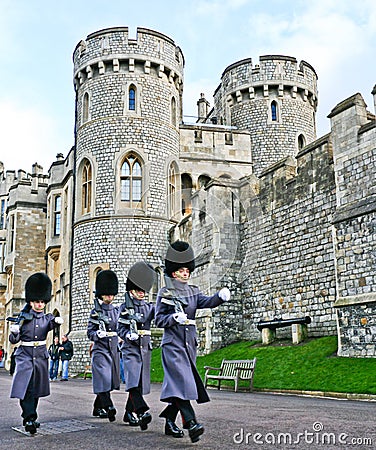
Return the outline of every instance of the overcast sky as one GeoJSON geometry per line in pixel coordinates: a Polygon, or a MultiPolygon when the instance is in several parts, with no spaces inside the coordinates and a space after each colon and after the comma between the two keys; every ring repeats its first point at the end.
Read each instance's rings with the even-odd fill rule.
{"type": "Polygon", "coordinates": [[[319,105],[317,117],[318,138],[330,131],[328,114],[337,103],[358,92],[362,94],[370,111],[374,112],[371,92],[376,82],[376,0],[370,0],[171,0],[59,0],[0,0],[0,159],[8,170],[23,169],[30,172],[33,163],[38,162],[46,172],[58,153],[67,154],[73,143],[74,98],[72,53],[78,42],[94,31],[115,26],[128,26],[132,36],[136,37],[136,27],[150,28],[169,36],[182,50],[185,57],[183,112],[185,116],[197,115],[196,103],[202,91],[211,104],[213,92],[219,84],[223,70],[229,65],[239,60],[251,57],[255,65],[261,55],[278,54],[296,57],[299,61],[303,59],[314,67],[318,75],[319,105]]]}

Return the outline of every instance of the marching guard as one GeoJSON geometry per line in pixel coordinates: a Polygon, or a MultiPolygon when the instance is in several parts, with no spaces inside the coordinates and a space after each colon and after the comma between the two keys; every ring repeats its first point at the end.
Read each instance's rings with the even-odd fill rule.
{"type": "Polygon", "coordinates": [[[197,422],[194,410],[191,404],[192,399],[201,404],[210,400],[196,367],[197,342],[196,337],[195,314],[197,309],[208,308],[213,308],[230,299],[230,292],[226,286],[212,296],[205,296],[197,286],[187,284],[191,275],[195,268],[195,259],[193,249],[187,242],[177,241],[168,248],[165,260],[166,286],[160,290],[157,297],[155,325],[164,329],[162,341],[162,360],[164,375],[160,400],[169,403],[159,416],[166,419],[165,434],[175,437],[182,437],[183,432],[175,423],[178,412],[180,412],[184,429],[188,430],[191,442],[197,442],[204,431],[203,425],[197,422]]]}
{"type": "Polygon", "coordinates": [[[92,351],[92,375],[93,391],[96,395],[93,408],[93,416],[100,418],[107,418],[111,422],[116,421],[116,409],[113,404],[110,391],[120,389],[120,363],[118,347],[117,324],[119,311],[119,307],[115,307],[112,303],[118,292],[118,279],[116,274],[111,270],[101,270],[96,276],[95,297],[94,302],[95,306],[90,315],[87,330],[87,336],[93,342],[92,351]]]}
{"type": "Polygon", "coordinates": [[[151,291],[155,278],[155,271],[150,265],[143,261],[139,261],[130,268],[126,283],[125,302],[121,305],[118,323],[118,335],[123,341],[121,349],[124,365],[125,383],[128,394],[123,421],[131,426],[140,426],[141,430],[146,430],[152,419],[152,415],[148,412],[149,407],[142,396],[150,393],[150,367],[152,346],[150,327],[155,315],[155,306],[151,303],[145,301],[145,293],[151,291]]]}
{"type": "Polygon", "coordinates": [[[16,365],[12,385],[10,397],[20,399],[20,404],[22,411],[23,425],[29,434],[35,434],[40,425],[37,420],[38,416],[37,409],[39,398],[50,395],[49,373],[48,362],[49,356],[46,346],[47,333],[63,323],[63,319],[52,314],[44,314],[45,305],[51,300],[52,284],[50,278],[44,273],[35,273],[28,278],[25,285],[25,296],[27,304],[15,322],[10,325],[10,334],[9,339],[12,344],[19,344],[15,354],[16,365]]]}

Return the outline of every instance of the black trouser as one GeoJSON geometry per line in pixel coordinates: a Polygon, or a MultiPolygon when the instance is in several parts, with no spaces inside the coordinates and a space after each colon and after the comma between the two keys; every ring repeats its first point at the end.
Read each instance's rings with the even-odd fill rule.
{"type": "Polygon", "coordinates": [[[142,395],[142,387],[138,387],[130,388],[128,391],[129,393],[126,405],[125,407],[126,411],[131,412],[136,412],[136,414],[141,414],[149,410],[149,406],[146,403],[142,395]]]}
{"type": "Polygon", "coordinates": [[[110,395],[110,391],[106,392],[98,393],[94,402],[94,409],[104,409],[108,412],[109,407],[113,407],[113,403],[110,395]]]}
{"type": "Polygon", "coordinates": [[[163,417],[167,419],[170,419],[175,422],[178,411],[180,412],[182,419],[183,427],[186,428],[186,424],[191,420],[195,420],[195,413],[191,404],[189,400],[184,400],[174,397],[173,397],[170,404],[161,412],[160,417],[163,417]]]}
{"type": "Polygon", "coordinates": [[[37,409],[39,398],[34,396],[34,378],[32,374],[29,384],[28,384],[24,398],[20,400],[20,404],[22,411],[23,422],[24,426],[27,421],[35,421],[38,417],[37,413],[37,409]]]}

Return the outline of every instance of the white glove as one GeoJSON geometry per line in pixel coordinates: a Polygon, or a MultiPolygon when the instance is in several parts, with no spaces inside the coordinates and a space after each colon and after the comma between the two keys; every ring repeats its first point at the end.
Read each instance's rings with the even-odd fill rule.
{"type": "Polygon", "coordinates": [[[134,341],[138,339],[139,337],[137,333],[133,332],[129,332],[126,334],[126,338],[131,341],[134,341]]]}
{"type": "Polygon", "coordinates": [[[188,319],[186,314],[182,312],[181,312],[173,314],[173,318],[180,324],[185,324],[185,323],[188,319]]]}
{"type": "Polygon", "coordinates": [[[100,339],[105,337],[107,336],[107,332],[103,330],[97,330],[96,333],[97,335],[100,339]]]}
{"type": "Polygon", "coordinates": [[[218,294],[220,298],[224,301],[226,301],[230,300],[231,294],[228,288],[226,287],[220,290],[218,294]]]}
{"type": "Polygon", "coordinates": [[[20,331],[20,326],[17,324],[11,324],[9,328],[11,333],[18,334],[20,331]]]}
{"type": "Polygon", "coordinates": [[[64,322],[63,318],[61,317],[55,317],[55,323],[59,325],[63,324],[64,322]]]}

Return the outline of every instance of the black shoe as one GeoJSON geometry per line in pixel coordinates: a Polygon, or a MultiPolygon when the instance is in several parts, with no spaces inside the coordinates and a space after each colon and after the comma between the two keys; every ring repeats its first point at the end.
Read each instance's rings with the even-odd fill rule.
{"type": "Polygon", "coordinates": [[[37,427],[34,421],[27,421],[25,424],[25,431],[29,432],[31,434],[35,434],[37,430],[37,427]]]}
{"type": "Polygon", "coordinates": [[[170,419],[166,419],[165,430],[165,435],[169,435],[174,437],[177,438],[181,438],[184,436],[184,432],[177,426],[175,422],[170,419]]]}
{"type": "Polygon", "coordinates": [[[138,415],[139,423],[141,430],[145,431],[148,427],[148,424],[152,421],[152,417],[150,413],[146,412],[138,415]]]}
{"type": "Polygon", "coordinates": [[[35,420],[34,423],[35,427],[38,428],[40,427],[40,422],[39,422],[35,420]]]}
{"type": "Polygon", "coordinates": [[[127,411],[125,411],[123,419],[124,422],[127,423],[131,426],[140,426],[139,419],[134,416],[131,412],[127,411]]]}
{"type": "Polygon", "coordinates": [[[192,443],[198,442],[200,440],[200,436],[204,433],[204,428],[202,424],[197,423],[195,419],[191,420],[187,423],[188,432],[192,443]]]}
{"type": "Polygon", "coordinates": [[[107,413],[109,421],[112,422],[116,420],[116,412],[117,412],[115,408],[116,407],[110,406],[108,409],[107,413]]]}
{"type": "Polygon", "coordinates": [[[93,410],[93,414],[91,414],[95,417],[102,418],[108,418],[108,414],[107,413],[104,409],[96,408],[94,409],[93,410]]]}

